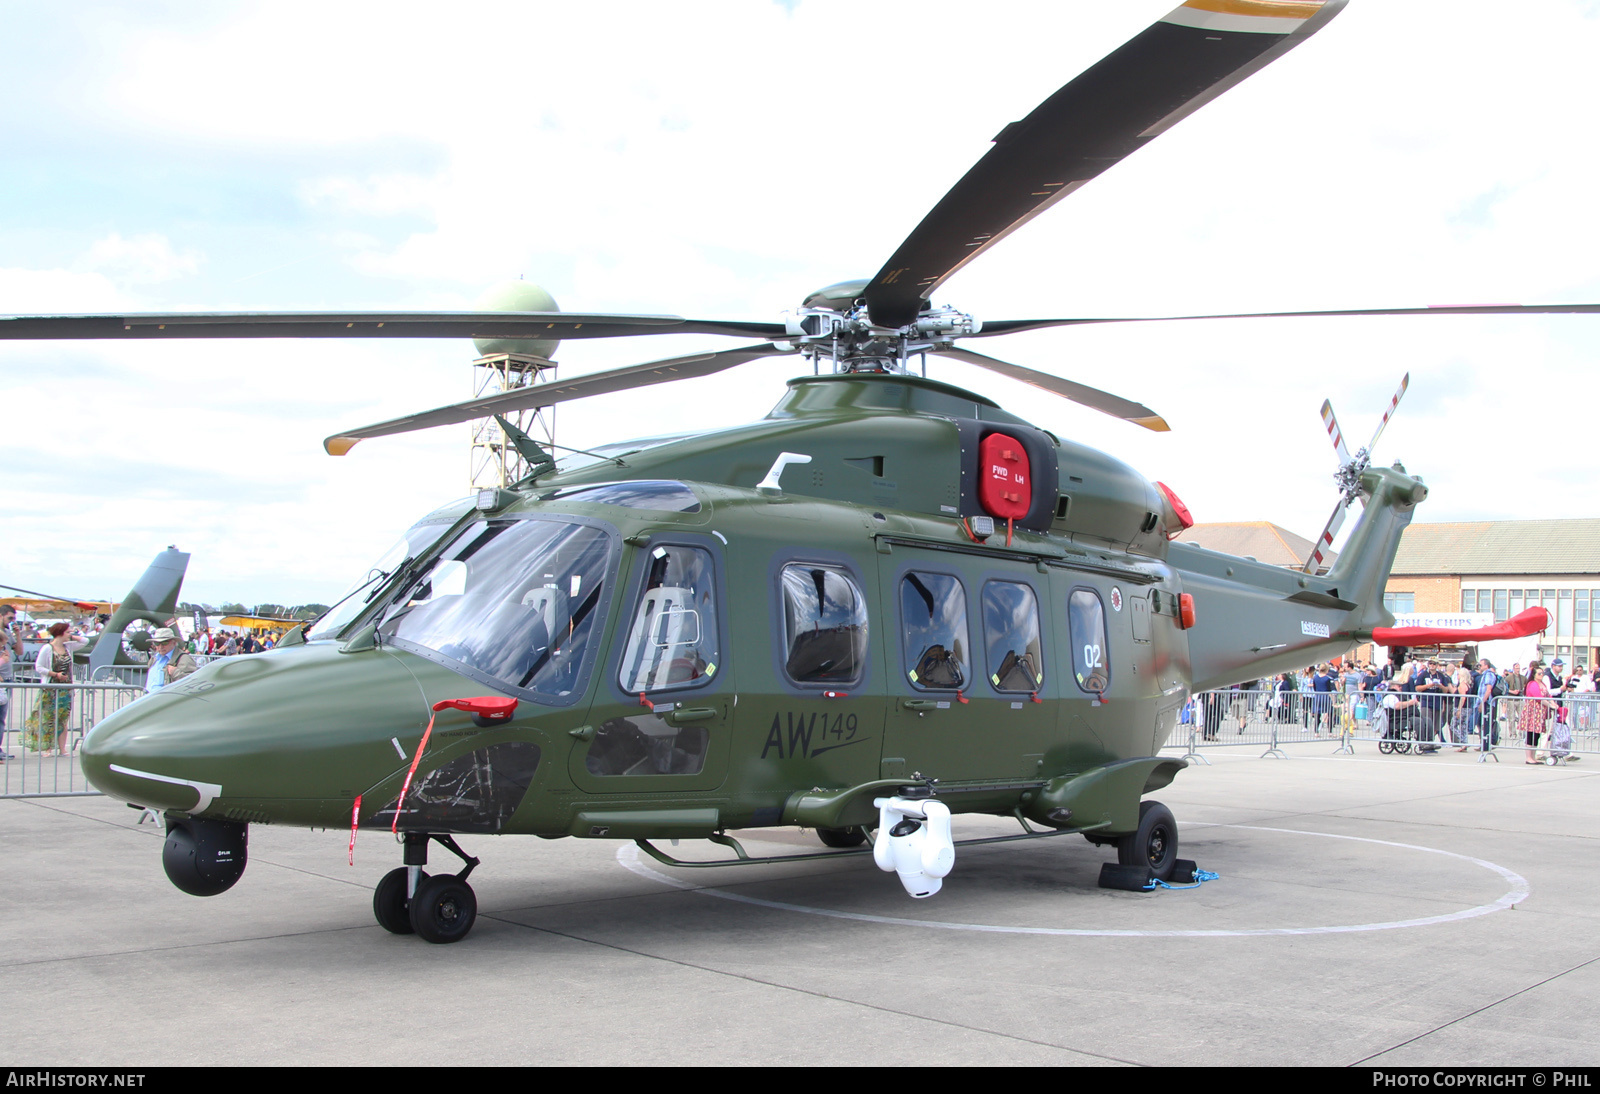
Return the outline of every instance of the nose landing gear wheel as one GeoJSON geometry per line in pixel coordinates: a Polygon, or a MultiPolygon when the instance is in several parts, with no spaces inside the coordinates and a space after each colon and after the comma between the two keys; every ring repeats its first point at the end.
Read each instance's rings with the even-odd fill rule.
{"type": "MultiPolygon", "coordinates": [[[[406,897],[408,871],[406,867],[399,867],[387,873],[374,890],[373,909],[376,920],[385,930],[398,935],[406,935],[414,933],[410,917],[410,902],[406,897]]],[[[419,889],[430,878],[426,872],[420,872],[418,880],[419,889]]]]}
{"type": "Polygon", "coordinates": [[[454,875],[436,875],[419,884],[410,904],[409,913],[410,924],[416,934],[427,942],[440,944],[456,942],[465,937],[476,920],[476,897],[470,885],[454,875]]]}
{"type": "Polygon", "coordinates": [[[1123,866],[1148,866],[1153,876],[1162,880],[1169,880],[1177,861],[1178,837],[1176,822],[1170,810],[1159,802],[1143,801],[1140,807],[1140,821],[1138,831],[1117,839],[1118,861],[1123,866]]]}

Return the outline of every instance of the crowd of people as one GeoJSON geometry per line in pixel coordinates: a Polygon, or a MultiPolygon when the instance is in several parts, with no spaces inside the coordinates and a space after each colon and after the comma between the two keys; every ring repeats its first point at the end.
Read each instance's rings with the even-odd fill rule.
{"type": "Polygon", "coordinates": [[[268,630],[258,633],[248,630],[234,631],[226,630],[215,632],[202,628],[191,635],[187,641],[188,653],[213,657],[257,653],[272,649],[279,643],[286,632],[282,630],[268,630]]]}
{"type": "Polygon", "coordinates": [[[1591,671],[1581,664],[1569,672],[1559,656],[1548,664],[1536,659],[1526,669],[1519,663],[1502,673],[1486,658],[1456,664],[1437,659],[1415,658],[1380,665],[1350,661],[1321,664],[1199,696],[1185,713],[1185,721],[1199,722],[1205,740],[1217,740],[1230,721],[1242,734],[1252,713],[1269,722],[1297,723],[1315,736],[1336,735],[1362,723],[1375,727],[1386,739],[1414,741],[1420,753],[1431,754],[1451,746],[1466,752],[1475,734],[1482,749],[1500,745],[1501,724],[1523,736],[1525,762],[1572,761],[1572,731],[1600,727],[1600,664],[1591,671]]]}

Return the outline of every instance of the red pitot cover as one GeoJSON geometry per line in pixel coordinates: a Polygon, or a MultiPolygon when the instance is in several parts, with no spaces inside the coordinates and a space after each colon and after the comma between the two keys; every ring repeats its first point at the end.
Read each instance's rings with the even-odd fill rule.
{"type": "Polygon", "coordinates": [[[1551,624],[1550,614],[1545,608],[1529,608],[1508,620],[1485,627],[1473,629],[1413,627],[1374,628],[1371,639],[1378,645],[1389,646],[1399,645],[1406,646],[1439,643],[1452,644],[1511,639],[1529,636],[1548,629],[1551,624]]]}

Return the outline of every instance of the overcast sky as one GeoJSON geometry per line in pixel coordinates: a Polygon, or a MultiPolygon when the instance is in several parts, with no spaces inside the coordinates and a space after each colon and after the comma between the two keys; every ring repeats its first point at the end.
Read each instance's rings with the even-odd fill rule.
{"type": "MultiPolygon", "coordinates": [[[[466,308],[491,283],[520,276],[545,286],[565,309],[771,320],[823,283],[870,274],[1006,123],[1171,8],[1173,1],[1011,3],[416,4],[0,3],[0,313],[284,309],[466,308]]],[[[1355,0],[1318,35],[1056,206],[951,280],[936,298],[987,318],[1599,299],[1600,3],[1355,0]]],[[[167,543],[192,553],[187,599],[301,602],[330,599],[415,518],[467,487],[467,426],[363,443],[343,459],[323,455],[320,439],[343,429],[470,396],[470,343],[0,343],[0,582],[75,596],[119,597],[167,543]]],[[[1153,435],[955,362],[929,373],[988,395],[1053,431],[1108,450],[1177,490],[1200,521],[1269,519],[1311,538],[1334,505],[1334,459],[1316,412],[1330,395],[1353,447],[1367,440],[1403,372],[1413,385],[1377,450],[1431,483],[1419,521],[1593,516],[1600,317],[1246,321],[1068,329],[985,341],[980,350],[1142,400],[1166,417],[1174,431],[1153,435]]],[[[764,415],[796,363],[779,359],[706,379],[563,407],[557,438],[570,445],[734,424],[764,415]]],[[[569,343],[557,351],[564,377],[730,342],[678,336],[569,343]]]]}

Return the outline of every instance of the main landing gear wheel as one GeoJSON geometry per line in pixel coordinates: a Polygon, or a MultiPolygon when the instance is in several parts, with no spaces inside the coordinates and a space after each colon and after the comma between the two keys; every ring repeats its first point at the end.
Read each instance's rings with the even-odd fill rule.
{"type": "MultiPolygon", "coordinates": [[[[378,924],[391,933],[405,936],[414,932],[410,917],[410,902],[406,896],[408,868],[400,867],[387,873],[375,888],[373,900],[373,911],[378,924]]],[[[431,876],[421,871],[418,880],[418,888],[431,876]]]]}
{"type": "Polygon", "coordinates": [[[1178,836],[1176,822],[1170,810],[1160,802],[1144,801],[1140,807],[1140,818],[1138,830],[1117,839],[1118,861],[1123,866],[1148,866],[1153,876],[1164,881],[1169,879],[1177,862],[1178,836]]]}
{"type": "Polygon", "coordinates": [[[830,848],[846,849],[859,846],[866,842],[867,836],[865,830],[859,826],[841,828],[820,828],[816,829],[817,836],[824,845],[830,848]]]}
{"type": "Polygon", "coordinates": [[[454,875],[435,875],[420,883],[410,903],[409,914],[410,924],[416,934],[427,942],[440,944],[460,941],[471,929],[476,919],[476,897],[468,883],[454,875]]]}

